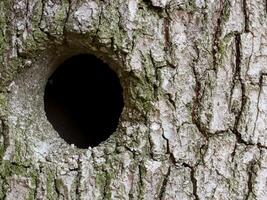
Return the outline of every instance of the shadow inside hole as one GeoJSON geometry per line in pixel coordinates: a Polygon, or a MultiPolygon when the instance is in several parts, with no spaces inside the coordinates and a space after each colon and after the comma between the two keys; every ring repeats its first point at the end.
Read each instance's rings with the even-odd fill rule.
{"type": "Polygon", "coordinates": [[[92,55],[84,54],[80,54],[72,57],[59,66],[49,79],[46,85],[44,99],[45,111],[48,119],[54,128],[65,141],[70,144],[73,144],[79,148],[83,148],[94,147],[103,141],[104,141],[116,130],[121,113],[124,105],[123,100],[122,89],[118,78],[115,72],[106,64],[99,59],[92,55]]]}

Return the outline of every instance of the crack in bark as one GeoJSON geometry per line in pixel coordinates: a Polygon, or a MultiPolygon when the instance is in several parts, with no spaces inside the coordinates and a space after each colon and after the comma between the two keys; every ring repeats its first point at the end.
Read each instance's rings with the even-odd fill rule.
{"type": "Polygon", "coordinates": [[[236,33],[238,34],[235,34],[235,40],[236,58],[235,62],[236,68],[236,73],[235,75],[237,80],[240,82],[241,86],[241,91],[242,95],[241,102],[241,107],[235,118],[235,121],[234,126],[232,131],[235,135],[238,143],[241,143],[246,145],[250,145],[248,142],[243,139],[241,134],[238,130],[238,127],[240,122],[241,116],[243,112],[247,101],[247,97],[245,95],[245,85],[243,82],[241,75],[241,50],[240,52],[241,46],[241,40],[240,33],[236,33]]]}
{"type": "Polygon", "coordinates": [[[108,196],[107,189],[109,184],[107,183],[109,182],[107,178],[107,173],[109,172],[105,171],[105,184],[103,190],[103,199],[102,197],[103,200],[107,199],[107,194],[108,196]]]}
{"type": "Polygon", "coordinates": [[[168,170],[166,174],[165,176],[164,174],[164,180],[163,178],[162,184],[160,188],[159,198],[160,200],[164,199],[164,197],[166,190],[166,186],[168,182],[171,170],[171,166],[169,166],[168,170]]]}
{"type": "Polygon", "coordinates": [[[209,135],[208,132],[205,127],[203,127],[199,119],[198,111],[201,97],[200,96],[201,87],[201,83],[199,79],[199,77],[194,66],[195,65],[191,65],[194,77],[196,82],[195,85],[195,97],[193,101],[192,111],[191,115],[193,123],[196,125],[200,133],[208,140],[209,135]]]}
{"type": "Polygon", "coordinates": [[[264,148],[262,149],[267,149],[267,146],[265,146],[259,143],[256,144],[259,149],[264,148]]]}
{"type": "Polygon", "coordinates": [[[242,4],[243,2],[243,8],[244,18],[245,28],[244,26],[245,32],[250,32],[249,29],[249,20],[250,22],[249,16],[247,10],[248,12],[247,8],[248,10],[247,1],[248,0],[243,0],[242,4]]]}
{"type": "Polygon", "coordinates": [[[200,93],[201,89],[201,83],[200,78],[197,72],[195,67],[195,63],[199,60],[199,50],[197,46],[195,45],[194,47],[197,54],[197,57],[192,61],[194,62],[192,65],[191,66],[192,70],[195,80],[195,89],[194,87],[195,94],[195,98],[193,99],[191,116],[193,124],[195,124],[198,130],[203,136],[205,139],[206,143],[202,145],[200,149],[201,157],[202,162],[204,163],[204,156],[208,148],[208,144],[210,135],[211,135],[208,131],[206,127],[202,125],[200,120],[198,110],[201,103],[201,98],[202,98],[200,93]],[[204,152],[203,150],[204,148],[204,152]]]}
{"type": "Polygon", "coordinates": [[[78,168],[72,171],[77,171],[77,181],[76,192],[75,190],[76,194],[76,198],[78,199],[81,199],[81,195],[80,194],[82,193],[80,189],[81,185],[82,175],[82,165],[81,156],[79,156],[78,161],[78,168]]]}
{"type": "MultiPolygon", "coordinates": [[[[96,38],[100,30],[99,26],[100,28],[103,13],[103,9],[102,5],[98,6],[100,7],[100,11],[98,17],[98,22],[96,28],[96,30],[94,34],[93,43],[96,39],[98,38],[96,38]]],[[[115,44],[110,44],[112,45],[111,47],[113,50],[113,45],[115,44]]],[[[114,39],[113,41],[110,41],[114,43],[114,39]]]]}
{"type": "Polygon", "coordinates": [[[41,27],[41,23],[43,19],[44,16],[45,2],[44,0],[41,0],[42,4],[41,11],[40,19],[38,23],[38,25],[39,29],[43,32],[42,28],[41,27]]]}
{"type": "MultiPolygon", "coordinates": [[[[1,132],[2,132],[4,142],[3,140],[3,144],[4,150],[5,152],[10,144],[9,129],[9,127],[7,123],[7,120],[2,117],[0,117],[1,124],[2,128],[1,132]]],[[[2,159],[1,157],[0,160],[2,159]]]]}
{"type": "Polygon", "coordinates": [[[30,32],[29,29],[30,31],[29,24],[29,19],[30,5],[30,1],[28,0],[26,2],[26,10],[27,10],[26,14],[25,29],[28,31],[26,32],[30,32]]]}
{"type": "Polygon", "coordinates": [[[157,6],[153,5],[152,1],[150,0],[142,0],[145,4],[146,6],[147,4],[148,8],[152,8],[150,9],[157,13],[160,13],[160,15],[163,11],[164,13],[164,8],[160,6],[157,6]]]}
{"type": "Polygon", "coordinates": [[[151,50],[150,49],[149,55],[150,59],[155,71],[155,83],[153,83],[154,98],[157,100],[158,100],[159,88],[160,83],[160,79],[158,71],[159,70],[156,65],[154,58],[153,58],[151,50]]]}
{"type": "Polygon", "coordinates": [[[181,165],[190,169],[190,178],[192,183],[193,189],[193,193],[195,200],[200,200],[200,199],[197,193],[197,179],[195,177],[195,171],[194,167],[193,167],[186,163],[184,163],[181,165]]]}
{"type": "Polygon", "coordinates": [[[214,29],[213,40],[212,56],[213,58],[213,69],[217,75],[217,65],[219,64],[218,61],[218,57],[219,43],[219,39],[221,35],[222,30],[221,29],[222,21],[224,13],[225,0],[224,1],[220,0],[220,7],[218,13],[219,13],[217,17],[217,23],[214,29]]]}
{"type": "Polygon", "coordinates": [[[169,28],[170,24],[170,20],[169,17],[165,17],[164,20],[163,24],[164,30],[164,40],[165,38],[164,43],[165,41],[164,45],[165,43],[164,47],[164,50],[167,51],[170,49],[170,32],[169,28]]]}
{"type": "MultiPolygon", "coordinates": [[[[208,150],[208,144],[203,144],[200,148],[200,154],[201,156],[200,157],[203,164],[205,164],[204,155],[205,157],[205,155],[208,150]]],[[[198,161],[197,166],[199,163],[198,161]]]]}
{"type": "Polygon", "coordinates": [[[164,136],[164,132],[162,136],[165,141],[166,139],[167,147],[167,153],[169,156],[169,158],[170,162],[174,165],[176,165],[176,160],[173,154],[170,149],[169,139],[164,136]]]}
{"type": "Polygon", "coordinates": [[[138,184],[139,186],[139,190],[138,199],[143,199],[143,196],[142,198],[143,194],[143,188],[144,186],[142,174],[143,174],[142,170],[142,166],[140,164],[138,165],[139,177],[140,183],[138,184]]]}
{"type": "MultiPolygon", "coordinates": [[[[239,133],[238,128],[241,116],[243,112],[247,99],[246,95],[245,94],[245,86],[241,77],[240,71],[241,69],[241,51],[240,53],[241,40],[240,33],[236,33],[235,36],[236,55],[236,70],[234,76],[234,83],[231,89],[231,96],[236,80],[240,82],[241,86],[242,95],[241,106],[240,110],[236,116],[234,127],[232,131],[235,135],[237,139],[237,142],[240,143],[247,145],[256,145],[248,142],[243,139],[241,134],[239,133]]],[[[258,143],[257,146],[259,148],[267,148],[267,147],[264,146],[258,143]]],[[[232,160],[235,155],[235,153],[236,145],[235,148],[233,152],[232,153],[232,160]]],[[[262,85],[262,77],[261,75],[260,81],[260,85],[262,85]]],[[[266,74],[261,74],[264,75],[266,74]]],[[[259,94],[260,96],[260,91],[259,94]]]]}
{"type": "Polygon", "coordinates": [[[66,17],[64,22],[63,29],[64,42],[67,43],[67,37],[66,39],[67,35],[66,32],[67,34],[66,26],[69,19],[71,7],[71,2],[72,4],[71,0],[68,0],[68,7],[66,13],[66,17]]]}
{"type": "Polygon", "coordinates": [[[43,165],[41,164],[38,169],[38,176],[36,180],[36,188],[34,194],[34,199],[39,199],[37,200],[41,199],[40,196],[43,198],[44,196],[44,190],[42,190],[42,181],[41,179],[44,174],[43,171],[43,165]]]}
{"type": "Polygon", "coordinates": [[[172,99],[172,95],[169,93],[166,94],[167,96],[166,100],[167,99],[168,100],[175,110],[176,110],[176,104],[174,100],[172,99]]]}
{"type": "Polygon", "coordinates": [[[257,99],[257,111],[256,118],[254,122],[254,126],[252,134],[254,135],[255,133],[256,128],[259,114],[260,110],[259,105],[260,97],[262,90],[263,80],[263,76],[266,74],[262,74],[260,75],[259,84],[259,91],[257,99]]]}
{"type": "Polygon", "coordinates": [[[254,168],[255,164],[256,166],[256,162],[257,161],[253,160],[249,163],[248,170],[248,179],[247,184],[248,190],[246,195],[244,199],[247,200],[249,200],[250,194],[254,195],[253,194],[253,184],[254,168]]]}
{"type": "Polygon", "coordinates": [[[55,177],[54,180],[55,191],[57,194],[57,196],[58,200],[60,196],[62,196],[64,200],[65,195],[64,197],[64,194],[61,193],[59,188],[57,186],[57,180],[55,177]]]}
{"type": "Polygon", "coordinates": [[[231,154],[231,160],[233,163],[234,159],[234,158],[236,154],[237,147],[237,143],[235,143],[234,149],[232,153],[231,154]]]}
{"type": "Polygon", "coordinates": [[[44,0],[40,1],[42,2],[41,15],[40,20],[38,24],[38,27],[42,33],[43,32],[47,37],[47,38],[52,40],[54,37],[48,32],[50,31],[45,31],[44,28],[41,27],[41,23],[44,17],[45,5],[45,1],[44,0]]]}
{"type": "MultiPolygon", "coordinates": [[[[153,144],[152,139],[150,134],[148,134],[148,143],[149,147],[148,148],[150,149],[149,156],[152,158],[150,159],[156,160],[154,155],[153,152],[153,144]]],[[[126,148],[128,148],[127,146],[126,148]]],[[[151,129],[150,130],[151,132],[151,129]]]]}

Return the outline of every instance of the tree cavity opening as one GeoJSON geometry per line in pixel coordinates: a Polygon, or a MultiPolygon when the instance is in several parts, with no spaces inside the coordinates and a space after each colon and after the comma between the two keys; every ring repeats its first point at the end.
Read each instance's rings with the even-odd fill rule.
{"type": "Polygon", "coordinates": [[[60,65],[50,77],[47,82],[45,90],[44,99],[45,110],[47,118],[54,128],[65,141],[70,144],[73,144],[79,148],[83,148],[94,147],[104,141],[116,130],[122,110],[124,105],[123,101],[122,88],[119,79],[116,74],[109,66],[99,59],[92,55],[84,54],[79,54],[68,59],[60,65]]]}

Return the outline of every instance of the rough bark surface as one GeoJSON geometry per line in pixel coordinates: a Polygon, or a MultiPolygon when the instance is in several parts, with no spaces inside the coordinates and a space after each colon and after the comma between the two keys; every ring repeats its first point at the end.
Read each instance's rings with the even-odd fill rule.
{"type": "Polygon", "coordinates": [[[221,199],[267,199],[267,2],[262,0],[17,0],[0,0],[0,199],[182,199],[221,199]],[[91,53],[103,59],[115,70],[119,77],[124,91],[125,106],[116,132],[106,141],[94,148],[83,150],[64,142],[46,119],[43,102],[44,87],[49,76],[62,61],[77,53],[91,53]]]}

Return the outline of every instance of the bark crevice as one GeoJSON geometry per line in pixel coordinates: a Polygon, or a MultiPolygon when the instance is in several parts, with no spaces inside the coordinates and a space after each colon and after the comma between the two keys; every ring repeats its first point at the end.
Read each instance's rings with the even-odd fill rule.
{"type": "Polygon", "coordinates": [[[250,198],[255,198],[255,194],[253,192],[253,184],[255,175],[254,168],[257,164],[258,163],[254,160],[253,160],[249,163],[247,171],[248,176],[247,183],[247,194],[246,194],[244,199],[247,200],[252,199],[250,198]],[[250,196],[253,195],[253,197],[250,196]]]}
{"type": "Polygon", "coordinates": [[[247,99],[246,94],[246,89],[241,76],[241,38],[239,33],[238,32],[235,36],[235,49],[236,53],[235,58],[236,56],[235,65],[235,79],[237,79],[241,85],[241,106],[239,112],[236,114],[234,126],[232,131],[235,135],[238,143],[241,143],[246,145],[250,145],[248,142],[243,139],[241,134],[238,130],[240,121],[242,116],[243,111],[244,111],[247,99]]]}
{"type": "Polygon", "coordinates": [[[245,28],[244,26],[245,32],[250,32],[249,27],[250,20],[249,15],[248,11],[249,13],[247,2],[247,0],[243,0],[242,2],[243,4],[243,8],[244,20],[245,28]]]}
{"type": "Polygon", "coordinates": [[[164,194],[165,196],[166,189],[170,174],[171,170],[171,166],[169,166],[166,175],[165,174],[160,188],[159,199],[162,200],[164,199],[164,194]]]}
{"type": "Polygon", "coordinates": [[[200,200],[200,199],[197,193],[198,191],[198,185],[197,180],[195,176],[195,169],[194,167],[187,164],[188,163],[185,163],[181,164],[185,167],[190,169],[190,178],[193,188],[193,192],[192,190],[194,197],[195,200],[200,200]]]}

